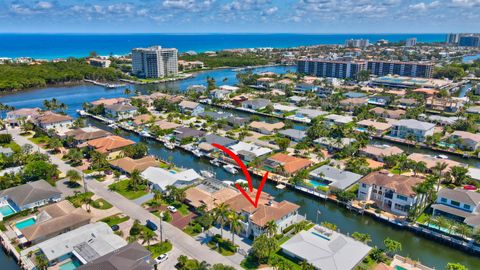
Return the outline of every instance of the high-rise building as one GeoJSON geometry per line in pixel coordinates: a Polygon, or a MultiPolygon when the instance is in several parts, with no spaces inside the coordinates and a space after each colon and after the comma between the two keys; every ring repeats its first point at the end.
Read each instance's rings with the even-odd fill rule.
{"type": "Polygon", "coordinates": [[[476,35],[470,35],[466,36],[460,36],[459,40],[458,45],[464,47],[480,47],[480,36],[476,35]]]}
{"type": "Polygon", "coordinates": [[[369,60],[367,64],[367,69],[372,75],[383,76],[390,74],[395,75],[413,77],[431,78],[433,71],[433,63],[417,62],[411,62],[391,61],[369,60]]]}
{"type": "Polygon", "coordinates": [[[451,34],[447,34],[446,41],[447,44],[453,45],[458,44],[460,34],[456,33],[449,33],[451,34]]]}
{"type": "Polygon", "coordinates": [[[368,39],[350,39],[345,41],[345,47],[360,48],[364,48],[369,46],[370,44],[368,39]]]}
{"type": "Polygon", "coordinates": [[[178,74],[178,53],[177,49],[173,48],[163,48],[159,46],[154,46],[147,48],[136,48],[132,50],[132,73],[138,77],[151,78],[157,78],[169,76],[174,76],[178,74]]]}
{"type": "Polygon", "coordinates": [[[297,64],[297,69],[299,73],[320,77],[347,78],[355,79],[360,71],[365,69],[365,61],[340,61],[320,59],[305,59],[303,60],[299,60],[297,64]]]}
{"type": "Polygon", "coordinates": [[[416,46],[417,42],[417,38],[408,38],[407,40],[406,38],[405,46],[408,47],[412,47],[416,46]]]}

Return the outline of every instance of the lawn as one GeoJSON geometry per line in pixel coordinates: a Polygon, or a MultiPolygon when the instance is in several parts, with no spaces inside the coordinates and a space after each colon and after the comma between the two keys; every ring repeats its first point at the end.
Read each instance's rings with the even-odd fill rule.
{"type": "Polygon", "coordinates": [[[236,245],[234,246],[231,241],[224,239],[222,239],[220,235],[215,235],[210,242],[207,243],[207,246],[224,256],[230,256],[235,254],[236,250],[239,247],[236,245]]]}
{"type": "Polygon", "coordinates": [[[96,200],[91,203],[92,206],[97,209],[106,210],[112,208],[113,206],[108,202],[102,198],[96,200]]]}
{"type": "Polygon", "coordinates": [[[88,192],[86,193],[79,193],[73,196],[71,196],[67,197],[67,201],[68,200],[77,208],[83,205],[86,198],[90,198],[95,194],[92,192],[88,192]]]}
{"type": "Polygon", "coordinates": [[[190,214],[190,212],[187,205],[182,203],[176,202],[171,204],[176,207],[178,211],[182,216],[186,216],[190,214]]]}
{"type": "Polygon", "coordinates": [[[107,223],[110,226],[117,225],[126,221],[130,219],[128,216],[122,217],[118,214],[116,215],[112,215],[114,216],[107,217],[99,221],[107,223]]]}
{"type": "Polygon", "coordinates": [[[147,194],[147,193],[144,189],[136,190],[138,191],[131,190],[129,183],[130,179],[125,179],[127,180],[120,181],[113,184],[109,185],[109,189],[116,191],[116,192],[130,200],[133,200],[141,197],[147,194]]]}
{"type": "Polygon", "coordinates": [[[2,147],[9,148],[13,151],[16,152],[20,152],[21,148],[15,141],[11,141],[10,143],[2,144],[1,145],[2,147]]]}
{"type": "Polygon", "coordinates": [[[28,139],[37,145],[42,145],[47,143],[49,139],[49,137],[45,136],[41,136],[37,137],[33,137],[28,139]]]}
{"type": "Polygon", "coordinates": [[[172,250],[172,245],[168,240],[161,243],[154,244],[146,247],[152,254],[152,257],[155,258],[160,255],[168,252],[172,250]]]}

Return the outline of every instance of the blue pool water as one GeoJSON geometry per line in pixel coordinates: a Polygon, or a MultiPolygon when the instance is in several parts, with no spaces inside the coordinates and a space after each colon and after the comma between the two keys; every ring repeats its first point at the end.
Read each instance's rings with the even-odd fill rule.
{"type": "Polygon", "coordinates": [[[17,223],[16,222],[16,227],[19,229],[21,229],[34,225],[36,222],[35,218],[31,218],[24,220],[17,223]]]}
{"type": "Polygon", "coordinates": [[[318,186],[322,187],[326,187],[329,185],[324,183],[323,183],[313,180],[307,180],[307,182],[313,186],[315,188],[320,187],[318,186]]]}
{"type": "Polygon", "coordinates": [[[15,213],[14,209],[9,205],[5,205],[1,207],[0,208],[0,214],[2,214],[2,216],[6,217],[15,213]]]}
{"type": "Polygon", "coordinates": [[[331,239],[327,237],[315,232],[310,232],[313,234],[328,241],[331,239]]]}
{"type": "Polygon", "coordinates": [[[62,270],[74,270],[82,265],[80,262],[75,259],[72,259],[72,260],[68,262],[61,265],[60,265],[59,269],[62,270]]]}

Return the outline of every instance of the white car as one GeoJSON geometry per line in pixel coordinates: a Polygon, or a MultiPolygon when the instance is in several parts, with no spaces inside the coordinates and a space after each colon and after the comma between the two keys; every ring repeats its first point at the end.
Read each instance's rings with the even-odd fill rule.
{"type": "Polygon", "coordinates": [[[177,212],[177,209],[173,206],[168,206],[167,208],[170,212],[175,213],[177,212]]]}
{"type": "Polygon", "coordinates": [[[168,259],[168,255],[169,254],[165,253],[160,255],[155,259],[155,263],[158,264],[159,264],[167,260],[168,259]]]}

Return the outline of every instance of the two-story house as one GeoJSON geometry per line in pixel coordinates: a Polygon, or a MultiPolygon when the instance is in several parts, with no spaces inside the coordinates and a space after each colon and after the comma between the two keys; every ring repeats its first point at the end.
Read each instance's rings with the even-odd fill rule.
{"type": "Polygon", "coordinates": [[[183,101],[178,104],[180,105],[178,105],[182,113],[190,113],[191,115],[196,116],[205,111],[204,107],[200,104],[196,102],[184,100],[183,101]]]}
{"type": "Polygon", "coordinates": [[[464,223],[474,228],[480,227],[480,193],[474,191],[462,189],[454,189],[442,188],[438,193],[436,202],[431,206],[433,210],[433,216],[444,216],[453,220],[464,223]]]}
{"type": "Polygon", "coordinates": [[[412,134],[416,141],[421,142],[425,141],[427,136],[432,136],[434,133],[435,124],[420,121],[413,119],[403,119],[394,123],[390,133],[391,136],[394,137],[405,139],[412,134]]]}
{"type": "Polygon", "coordinates": [[[113,119],[118,120],[131,119],[136,114],[137,110],[137,108],[131,105],[127,104],[117,103],[118,104],[109,105],[105,105],[105,115],[110,118],[113,119]]]}
{"type": "Polygon", "coordinates": [[[409,211],[415,204],[420,203],[424,197],[416,193],[413,188],[424,180],[423,179],[416,177],[401,175],[396,175],[392,174],[387,171],[377,171],[369,174],[360,180],[360,183],[358,191],[358,199],[364,201],[374,201],[377,206],[384,210],[395,214],[404,216],[408,215],[409,211]]]}
{"type": "Polygon", "coordinates": [[[455,144],[458,147],[462,149],[473,151],[477,150],[480,146],[480,134],[463,131],[454,131],[449,137],[449,139],[453,140],[455,144]]]}

